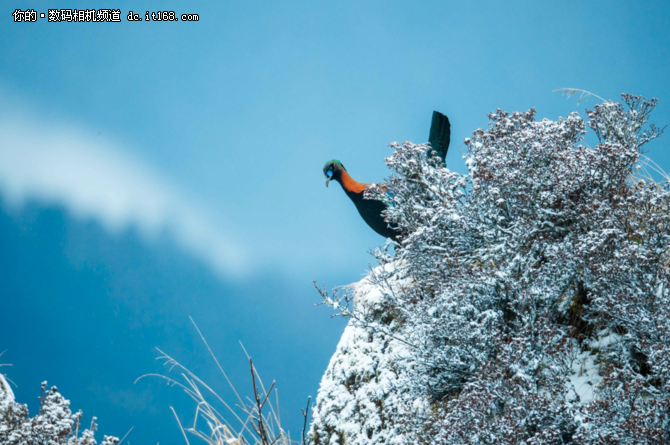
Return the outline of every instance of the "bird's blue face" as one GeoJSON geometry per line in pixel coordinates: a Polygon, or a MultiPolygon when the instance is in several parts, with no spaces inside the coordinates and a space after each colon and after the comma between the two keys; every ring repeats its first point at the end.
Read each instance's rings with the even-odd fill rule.
{"type": "Polygon", "coordinates": [[[328,186],[329,182],[333,179],[340,173],[343,168],[342,164],[337,160],[332,160],[325,164],[323,171],[324,171],[326,186],[328,186]]]}
{"type": "Polygon", "coordinates": [[[334,173],[333,167],[332,163],[331,166],[330,164],[325,172],[326,179],[325,181],[327,188],[329,184],[329,183],[332,178],[334,173]]]}

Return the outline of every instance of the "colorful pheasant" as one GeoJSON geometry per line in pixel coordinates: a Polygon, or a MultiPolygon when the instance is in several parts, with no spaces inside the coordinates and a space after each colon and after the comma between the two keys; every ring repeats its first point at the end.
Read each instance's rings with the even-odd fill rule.
{"type": "MultiPolygon", "coordinates": [[[[323,169],[327,186],[332,179],[340,183],[345,192],[353,202],[364,221],[376,232],[382,236],[396,240],[399,233],[387,225],[382,214],[386,207],[382,201],[362,198],[364,191],[369,184],[359,182],[353,179],[339,160],[332,160],[327,162],[323,169]]],[[[434,110],[430,130],[429,139],[432,149],[444,162],[450,143],[450,122],[446,116],[434,110]]]]}

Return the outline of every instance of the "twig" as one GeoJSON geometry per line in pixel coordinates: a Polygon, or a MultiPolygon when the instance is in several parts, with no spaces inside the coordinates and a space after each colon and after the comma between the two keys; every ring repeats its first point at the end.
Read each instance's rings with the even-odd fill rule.
{"type": "Polygon", "coordinates": [[[254,366],[251,358],[249,358],[252,381],[253,388],[255,401],[256,401],[258,418],[258,433],[260,437],[262,445],[269,445],[269,443],[265,429],[262,413],[262,407],[265,401],[261,405],[257,386],[256,384],[254,366]]]}
{"type": "Polygon", "coordinates": [[[305,410],[302,410],[303,418],[304,416],[304,421],[302,431],[302,445],[307,445],[306,439],[305,435],[308,418],[309,413],[309,409],[311,400],[311,396],[309,396],[305,410]]]}

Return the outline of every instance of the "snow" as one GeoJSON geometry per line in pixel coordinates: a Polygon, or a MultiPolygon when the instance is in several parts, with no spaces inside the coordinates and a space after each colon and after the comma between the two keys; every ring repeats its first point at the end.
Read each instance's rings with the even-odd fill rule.
{"type": "MultiPolygon", "coordinates": [[[[0,373],[0,444],[5,445],[98,445],[93,435],[97,427],[94,416],[89,428],[84,428],[81,423],[83,415],[82,411],[73,414],[69,407],[70,403],[58,391],[56,387],[47,390],[47,382],[42,382],[42,396],[40,400],[40,411],[34,416],[30,418],[26,404],[17,403],[14,399],[14,395],[5,377],[0,373]]],[[[103,440],[99,445],[116,445],[120,440],[113,436],[104,436],[103,440]]]]}
{"type": "MultiPolygon", "coordinates": [[[[399,397],[393,390],[398,385],[401,373],[397,362],[408,355],[408,347],[400,341],[380,332],[371,333],[368,329],[358,326],[353,318],[346,327],[333,356],[322,379],[318,393],[310,433],[317,438],[316,443],[327,444],[360,444],[403,443],[404,437],[400,427],[393,424],[394,417],[409,410],[415,413],[424,409],[426,404],[417,399],[411,408],[404,409],[399,397]]],[[[383,293],[367,278],[349,287],[354,295],[355,310],[378,310],[383,300],[383,293]]]]}
{"type": "Polygon", "coordinates": [[[605,352],[609,351],[612,347],[620,343],[622,339],[621,335],[616,334],[604,329],[595,334],[590,340],[586,342],[587,349],[576,356],[573,362],[569,379],[574,389],[568,392],[568,399],[573,398],[575,394],[579,396],[579,401],[584,404],[588,404],[594,400],[596,391],[603,379],[601,374],[605,371],[601,364],[606,362],[603,356],[605,352]]]}
{"type": "Polygon", "coordinates": [[[6,378],[3,374],[0,374],[0,411],[4,409],[12,403],[15,401],[14,394],[6,378]]]}
{"type": "Polygon", "coordinates": [[[575,393],[579,398],[580,403],[589,403],[594,399],[595,389],[598,386],[602,379],[599,374],[599,368],[596,364],[594,355],[589,351],[578,355],[571,368],[572,374],[569,378],[571,384],[574,389],[568,392],[568,399],[574,398],[575,393]]]}

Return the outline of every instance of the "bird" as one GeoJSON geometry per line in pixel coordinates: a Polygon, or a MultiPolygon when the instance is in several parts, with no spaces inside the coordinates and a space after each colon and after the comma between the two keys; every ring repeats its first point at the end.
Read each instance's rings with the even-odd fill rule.
{"type": "MultiPolygon", "coordinates": [[[[358,182],[352,178],[339,160],[334,159],[327,162],[323,169],[326,186],[333,180],[337,181],[354,204],[363,219],[375,232],[384,237],[397,241],[401,234],[387,224],[382,213],[386,208],[386,204],[380,200],[370,199],[364,199],[364,190],[371,184],[358,182]]],[[[450,142],[451,125],[447,116],[437,111],[433,111],[429,139],[432,149],[438,157],[445,161],[450,142]]],[[[379,184],[382,190],[388,189],[384,184],[379,184]]]]}

